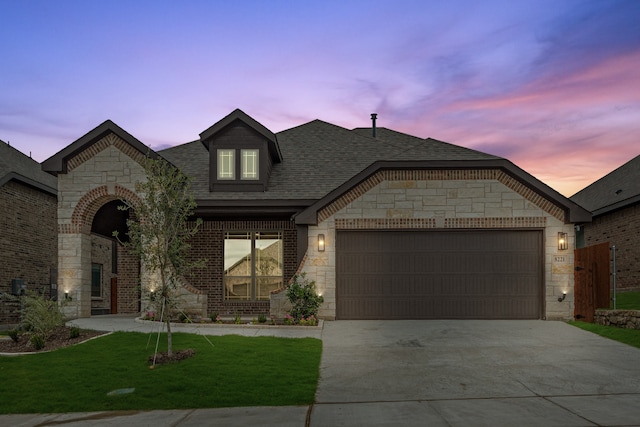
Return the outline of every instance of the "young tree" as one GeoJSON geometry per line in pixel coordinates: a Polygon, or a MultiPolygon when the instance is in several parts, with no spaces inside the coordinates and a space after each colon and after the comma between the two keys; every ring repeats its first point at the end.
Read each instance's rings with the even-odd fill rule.
{"type": "Polygon", "coordinates": [[[190,262],[187,255],[190,247],[188,240],[196,234],[202,220],[198,218],[193,226],[188,223],[196,204],[191,192],[191,180],[185,174],[162,158],[154,159],[147,157],[143,165],[146,172],[146,181],[136,183],[136,191],[140,197],[139,204],[134,204],[130,201],[123,201],[122,210],[131,209],[135,214],[132,219],[127,220],[129,241],[125,243],[136,254],[140,256],[143,276],[142,285],[151,297],[151,302],[156,304],[157,310],[163,313],[167,329],[167,355],[172,357],[171,310],[177,306],[177,289],[183,276],[190,270],[203,262],[190,262]]]}

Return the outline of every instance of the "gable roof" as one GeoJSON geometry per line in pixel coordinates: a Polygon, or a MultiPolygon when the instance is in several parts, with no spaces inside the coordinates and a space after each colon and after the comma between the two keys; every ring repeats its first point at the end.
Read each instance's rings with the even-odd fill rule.
{"type": "Polygon", "coordinates": [[[570,197],[570,199],[590,211],[596,216],[640,202],[640,157],[639,155],[626,163],[570,197]]]}
{"type": "Polygon", "coordinates": [[[0,187],[11,181],[17,181],[53,195],[57,197],[57,179],[41,170],[41,165],[30,157],[0,140],[0,187]]]}
{"type": "Polygon", "coordinates": [[[112,121],[107,120],[60,151],[43,162],[42,167],[43,170],[57,176],[58,173],[67,173],[67,162],[76,155],[109,134],[114,134],[143,154],[155,158],[159,155],[112,121]]]}
{"type": "Polygon", "coordinates": [[[204,131],[200,135],[200,140],[207,150],[209,150],[209,145],[214,136],[236,121],[241,121],[267,140],[269,151],[274,162],[282,162],[282,157],[276,135],[254,119],[239,109],[235,109],[234,111],[204,131]]]}

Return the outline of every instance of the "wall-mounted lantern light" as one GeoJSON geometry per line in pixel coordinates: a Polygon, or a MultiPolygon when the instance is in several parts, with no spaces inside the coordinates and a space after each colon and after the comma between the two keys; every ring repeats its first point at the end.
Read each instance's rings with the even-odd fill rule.
{"type": "Polygon", "coordinates": [[[68,292],[64,292],[64,296],[65,300],[68,300],[69,298],[69,292],[67,291],[68,292]]]}
{"type": "Polygon", "coordinates": [[[320,252],[324,252],[325,250],[325,238],[324,234],[319,234],[318,237],[318,251],[320,252]]]}
{"type": "Polygon", "coordinates": [[[558,298],[558,302],[561,302],[565,300],[567,295],[567,293],[565,292],[563,292],[562,296],[558,298]]]}
{"type": "Polygon", "coordinates": [[[568,248],[568,242],[567,233],[562,232],[558,232],[558,250],[567,250],[568,248]]]}

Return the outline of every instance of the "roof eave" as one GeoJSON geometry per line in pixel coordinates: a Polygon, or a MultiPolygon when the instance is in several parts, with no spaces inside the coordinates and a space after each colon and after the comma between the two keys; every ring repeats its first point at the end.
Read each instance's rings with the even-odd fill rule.
{"type": "Polygon", "coordinates": [[[592,213],[594,217],[598,216],[631,206],[640,202],[640,194],[635,196],[609,205],[594,210],[592,213]]]}
{"type": "Polygon", "coordinates": [[[16,173],[15,172],[11,172],[0,178],[0,187],[1,187],[10,181],[17,181],[43,192],[48,193],[56,197],[57,197],[57,189],[32,179],[16,173]]]}
{"type": "Polygon", "coordinates": [[[317,200],[303,199],[280,200],[201,200],[195,200],[197,206],[194,212],[196,216],[216,216],[233,215],[242,217],[245,216],[277,216],[290,218],[312,205],[317,200]]]}

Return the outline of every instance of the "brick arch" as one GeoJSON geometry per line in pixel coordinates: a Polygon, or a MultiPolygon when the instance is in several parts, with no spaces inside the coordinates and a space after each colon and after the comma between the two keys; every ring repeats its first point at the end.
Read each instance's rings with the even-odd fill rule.
{"type": "Polygon", "coordinates": [[[110,194],[106,185],[92,189],[79,199],[75,207],[71,219],[71,227],[75,232],[86,233],[90,232],[93,219],[98,210],[105,204],[114,200],[126,200],[135,207],[141,203],[139,196],[135,192],[116,184],[114,194],[110,194]]]}

